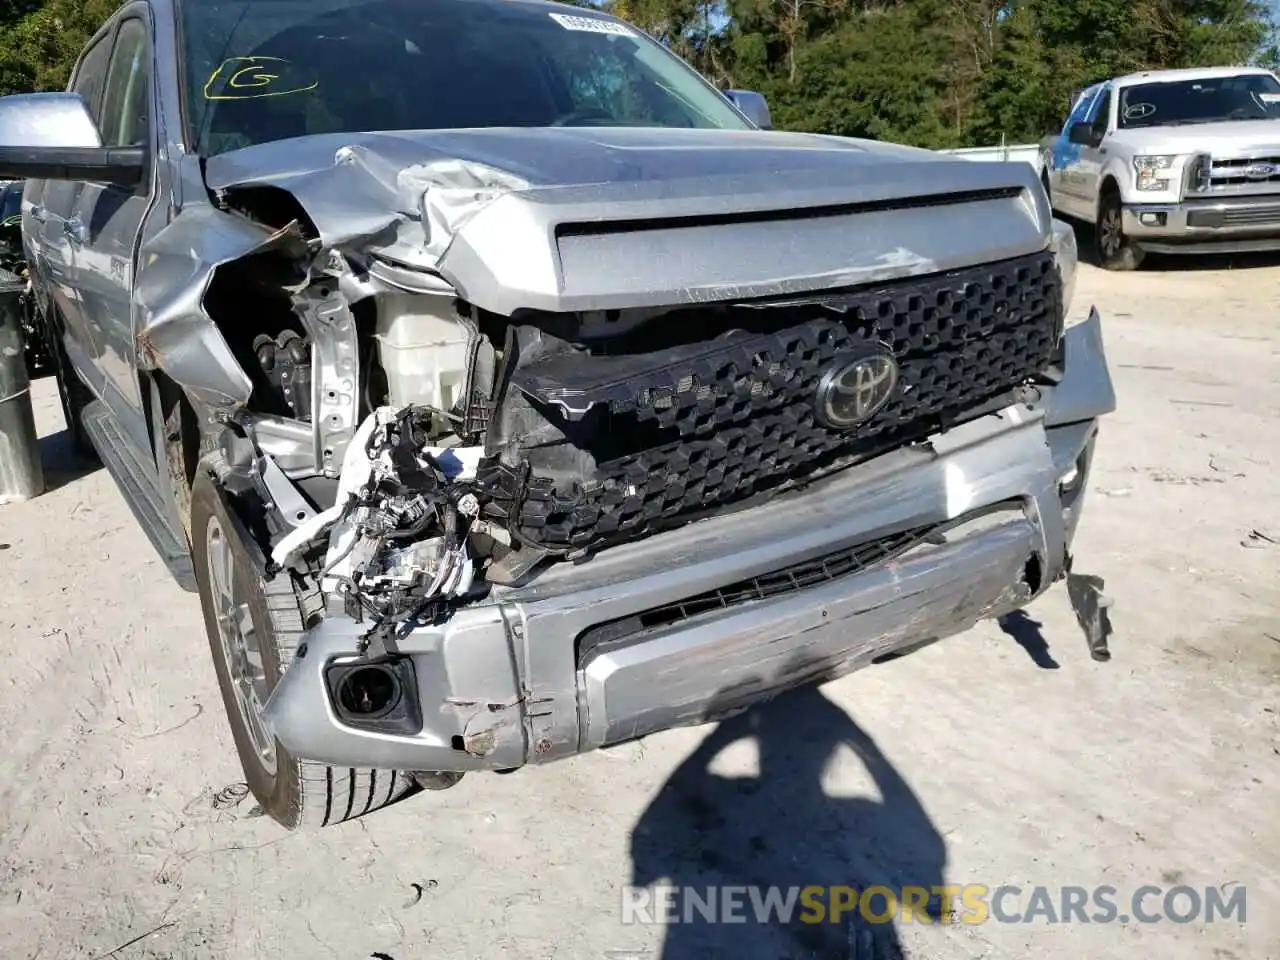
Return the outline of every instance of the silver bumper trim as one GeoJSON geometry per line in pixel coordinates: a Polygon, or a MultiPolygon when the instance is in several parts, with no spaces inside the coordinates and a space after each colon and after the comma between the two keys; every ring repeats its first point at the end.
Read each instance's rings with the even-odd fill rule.
{"type": "Polygon", "coordinates": [[[593,657],[582,670],[582,749],[596,748],[677,726],[701,723],[811,680],[842,676],[902,647],[959,633],[986,617],[999,615],[1024,604],[1032,595],[1023,575],[1041,543],[1035,524],[1019,519],[970,537],[772,601],[750,604],[693,629],[686,627],[593,657]]]}
{"type": "Polygon", "coordinates": [[[1280,243],[1280,195],[1271,194],[1227,199],[1194,199],[1172,204],[1125,204],[1122,209],[1122,223],[1125,234],[1136,241],[1164,241],[1171,244],[1182,242],[1187,243],[1256,239],[1272,236],[1280,243]],[[1163,218],[1163,222],[1148,222],[1154,218],[1163,218]]]}

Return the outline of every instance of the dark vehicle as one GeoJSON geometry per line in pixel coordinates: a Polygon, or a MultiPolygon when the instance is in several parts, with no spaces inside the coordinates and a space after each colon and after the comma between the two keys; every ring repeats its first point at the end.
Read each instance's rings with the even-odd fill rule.
{"type": "Polygon", "coordinates": [[[20,180],[8,182],[0,186],[0,269],[19,277],[26,283],[26,290],[20,296],[20,305],[26,362],[29,373],[33,375],[49,372],[50,360],[44,336],[35,313],[30,281],[22,239],[21,226],[22,220],[21,203],[25,182],[20,180]]]}

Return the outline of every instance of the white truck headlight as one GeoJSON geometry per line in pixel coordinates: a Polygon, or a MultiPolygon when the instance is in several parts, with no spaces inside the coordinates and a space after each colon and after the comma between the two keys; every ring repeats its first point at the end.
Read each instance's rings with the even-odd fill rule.
{"type": "Polygon", "coordinates": [[[1133,162],[1136,173],[1136,188],[1140,191],[1168,191],[1171,181],[1169,172],[1177,158],[1175,155],[1150,155],[1133,157],[1133,162]]]}
{"type": "Polygon", "coordinates": [[[1052,236],[1050,244],[1060,276],[1062,284],[1063,308],[1064,315],[1068,312],[1073,298],[1078,264],[1078,246],[1073,226],[1055,218],[1052,222],[1052,236]]]}

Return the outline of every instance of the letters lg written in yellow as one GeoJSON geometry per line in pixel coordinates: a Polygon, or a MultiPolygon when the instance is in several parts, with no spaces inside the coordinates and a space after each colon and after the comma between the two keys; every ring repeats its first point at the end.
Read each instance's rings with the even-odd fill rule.
{"type": "Polygon", "coordinates": [[[291,72],[290,61],[275,57],[256,56],[227,58],[213,71],[203,88],[203,94],[206,100],[225,100],[250,99],[304,93],[316,89],[318,82],[300,83],[287,75],[291,72]]]}

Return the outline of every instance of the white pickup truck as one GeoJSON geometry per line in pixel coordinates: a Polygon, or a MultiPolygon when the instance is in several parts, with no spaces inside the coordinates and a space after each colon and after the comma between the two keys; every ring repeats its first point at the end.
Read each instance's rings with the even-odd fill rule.
{"type": "Polygon", "coordinates": [[[1098,83],[1078,94],[1060,135],[1043,142],[1040,155],[1032,160],[1028,145],[952,152],[971,160],[1027,159],[1041,172],[1057,216],[1095,225],[1095,254],[1100,265],[1113,270],[1136,269],[1146,252],[1171,253],[1239,252],[1280,248],[1280,79],[1263,68],[1234,67],[1142,72],[1098,83]]]}

